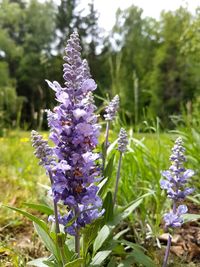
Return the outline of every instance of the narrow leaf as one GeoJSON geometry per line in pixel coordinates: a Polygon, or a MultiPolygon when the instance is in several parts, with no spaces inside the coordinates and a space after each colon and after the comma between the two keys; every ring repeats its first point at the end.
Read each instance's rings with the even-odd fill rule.
{"type": "Polygon", "coordinates": [[[92,260],[92,261],[90,265],[91,267],[94,266],[102,266],[102,264],[107,257],[109,256],[112,251],[110,250],[106,250],[108,251],[101,251],[96,254],[92,260]]]}
{"type": "Polygon", "coordinates": [[[55,257],[58,261],[59,263],[60,259],[56,246],[53,241],[49,234],[44,230],[41,226],[34,222],[33,224],[34,224],[35,229],[37,233],[40,237],[44,243],[46,247],[55,257]]]}
{"type": "Polygon", "coordinates": [[[113,204],[112,193],[109,191],[107,194],[105,200],[104,198],[103,207],[105,209],[104,218],[104,222],[106,223],[112,220],[113,220],[113,204]]]}
{"type": "Polygon", "coordinates": [[[116,225],[118,224],[129,216],[138,206],[142,203],[143,199],[141,199],[137,200],[136,202],[134,202],[120,213],[114,218],[114,224],[116,225]]]}
{"type": "Polygon", "coordinates": [[[184,224],[185,223],[198,220],[199,218],[200,220],[200,215],[196,214],[190,214],[189,213],[182,215],[182,216],[184,220],[184,224]]]}
{"type": "Polygon", "coordinates": [[[83,265],[84,261],[82,258],[78,258],[80,259],[75,259],[75,260],[64,265],[66,266],[63,267],[80,267],[82,263],[83,265]]]}
{"type": "Polygon", "coordinates": [[[104,225],[100,231],[99,232],[94,242],[93,247],[93,252],[94,254],[98,251],[109,236],[113,227],[108,225],[104,225]]]}
{"type": "Polygon", "coordinates": [[[6,207],[17,212],[18,212],[23,215],[29,219],[33,222],[34,222],[38,225],[46,232],[48,232],[48,228],[46,223],[42,220],[31,214],[27,212],[17,208],[4,205],[6,206],[4,207],[6,207]]]}
{"type": "Polygon", "coordinates": [[[28,203],[22,203],[25,205],[40,212],[45,214],[50,215],[54,213],[53,209],[52,209],[49,207],[45,205],[40,204],[28,203]]]}
{"type": "Polygon", "coordinates": [[[31,261],[27,263],[27,265],[41,267],[46,267],[49,266],[44,263],[42,262],[48,260],[48,258],[44,257],[42,258],[36,259],[31,261]]]}

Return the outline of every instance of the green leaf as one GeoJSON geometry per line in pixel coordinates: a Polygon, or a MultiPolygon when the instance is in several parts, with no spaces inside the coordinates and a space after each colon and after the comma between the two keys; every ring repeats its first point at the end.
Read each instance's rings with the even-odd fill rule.
{"type": "Polygon", "coordinates": [[[96,254],[92,260],[91,264],[90,265],[91,267],[94,266],[102,266],[103,261],[109,256],[112,251],[110,250],[106,250],[108,251],[101,251],[96,254]]]}
{"type": "Polygon", "coordinates": [[[107,194],[105,200],[104,198],[103,207],[105,209],[104,218],[104,222],[106,223],[113,220],[113,204],[112,193],[109,191],[107,194]]]}
{"type": "Polygon", "coordinates": [[[6,207],[10,209],[20,213],[29,219],[33,222],[34,222],[41,227],[44,231],[48,233],[48,228],[46,223],[42,220],[31,214],[27,212],[17,208],[4,205],[6,207]]]}
{"type": "Polygon", "coordinates": [[[101,189],[100,188],[98,194],[102,197],[104,196],[106,192],[110,185],[111,181],[112,174],[113,170],[115,155],[114,153],[110,159],[109,158],[108,165],[107,163],[103,176],[104,174],[105,179],[101,182],[101,189]],[[106,178],[108,182],[104,183],[103,182],[106,178]],[[103,186],[102,184],[103,183],[103,186]]]}
{"type": "Polygon", "coordinates": [[[200,215],[196,214],[190,214],[189,213],[182,215],[182,216],[184,220],[184,224],[185,223],[198,220],[199,218],[200,220],[200,215]]]}
{"type": "Polygon", "coordinates": [[[118,224],[129,216],[138,206],[142,203],[143,199],[140,199],[136,201],[129,205],[120,213],[114,218],[114,224],[116,225],[118,224]]]}
{"type": "Polygon", "coordinates": [[[75,259],[75,260],[64,265],[66,266],[63,267],[80,267],[82,263],[83,265],[84,261],[82,258],[78,258],[80,259],[75,259]]]}
{"type": "MultiPolygon", "coordinates": [[[[130,254],[129,252],[130,257],[130,259],[128,259],[129,257],[127,257],[127,263],[128,262],[131,260],[135,260],[133,261],[139,264],[141,264],[146,267],[156,267],[155,263],[154,263],[150,257],[149,257],[144,253],[145,249],[137,244],[133,243],[129,241],[123,240],[122,240],[118,242],[120,242],[121,243],[127,245],[127,246],[132,248],[133,250],[130,254]]],[[[123,265],[121,266],[125,266],[127,265],[123,265]]]]}
{"type": "Polygon", "coordinates": [[[83,234],[83,245],[84,243],[83,250],[84,256],[88,255],[87,254],[87,252],[90,246],[93,242],[97,235],[99,229],[102,222],[102,218],[100,218],[96,220],[90,224],[85,227],[82,232],[83,234]]]}
{"type": "Polygon", "coordinates": [[[113,238],[114,240],[118,240],[123,234],[127,233],[130,229],[131,228],[128,228],[124,229],[117,233],[113,238]]]}
{"type": "Polygon", "coordinates": [[[115,147],[118,141],[118,139],[117,139],[112,143],[110,144],[107,150],[107,156],[110,154],[115,147]]]}
{"type": "Polygon", "coordinates": [[[113,154],[111,158],[109,160],[107,164],[103,174],[105,178],[106,177],[109,177],[109,179],[112,175],[114,162],[115,156],[115,154],[113,154]]]}
{"type": "Polygon", "coordinates": [[[59,263],[60,259],[56,246],[53,241],[49,234],[44,230],[41,226],[34,222],[33,224],[34,224],[35,229],[37,233],[40,237],[44,243],[46,247],[55,257],[58,261],[59,263]]]}
{"type": "Polygon", "coordinates": [[[122,209],[122,213],[117,214],[111,222],[103,226],[99,232],[94,242],[93,247],[93,254],[95,254],[101,247],[108,238],[109,237],[111,233],[120,222],[125,219],[140,205],[143,200],[141,197],[140,199],[139,199],[122,209]]]}
{"type": "Polygon", "coordinates": [[[49,207],[45,205],[40,204],[28,203],[22,203],[25,205],[40,212],[45,214],[50,215],[54,213],[53,209],[52,209],[49,207]]]}
{"type": "Polygon", "coordinates": [[[43,258],[36,259],[29,262],[26,264],[28,265],[40,267],[47,267],[48,265],[43,262],[49,259],[47,257],[43,257],[43,258]]]}
{"type": "Polygon", "coordinates": [[[93,254],[94,254],[98,251],[109,236],[111,232],[114,227],[109,225],[104,225],[99,232],[94,242],[93,247],[93,254]]]}
{"type": "Polygon", "coordinates": [[[54,263],[50,261],[43,261],[43,263],[50,267],[58,267],[58,264],[56,263],[54,263]]]}
{"type": "Polygon", "coordinates": [[[131,253],[133,256],[136,263],[141,264],[146,267],[156,267],[156,265],[152,260],[151,258],[146,255],[145,255],[143,251],[136,250],[131,253]]]}

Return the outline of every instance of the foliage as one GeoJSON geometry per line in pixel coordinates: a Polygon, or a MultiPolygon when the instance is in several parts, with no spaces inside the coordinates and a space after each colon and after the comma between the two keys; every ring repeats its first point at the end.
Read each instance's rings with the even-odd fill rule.
{"type": "MultiPolygon", "coordinates": [[[[61,2],[58,6],[50,1],[42,2],[35,0],[28,2],[3,0],[0,4],[0,61],[8,66],[8,79],[13,81],[18,95],[25,97],[28,101],[23,103],[22,121],[30,126],[40,126],[43,115],[43,110],[52,106],[54,102],[51,92],[47,88],[44,82],[45,78],[55,77],[60,82],[62,78],[60,74],[61,52],[66,41],[73,29],[78,29],[83,49],[83,55],[88,59],[93,75],[99,86],[97,94],[101,97],[106,98],[119,94],[121,99],[121,118],[130,123],[135,123],[138,130],[143,131],[142,120],[157,116],[161,118],[163,127],[173,127],[172,123],[168,120],[168,116],[180,114],[181,106],[193,101],[199,94],[199,39],[199,13],[197,8],[196,14],[191,14],[187,9],[182,7],[173,12],[163,12],[159,20],[143,16],[143,10],[133,5],[125,10],[118,10],[116,16],[116,22],[110,38],[106,37],[104,31],[98,27],[98,14],[95,9],[93,0],[83,11],[80,7],[81,1],[76,0],[70,1],[66,0],[61,2]],[[137,82],[137,93],[135,88],[137,82]]],[[[4,71],[4,66],[0,65],[0,70],[4,71]]],[[[103,101],[99,99],[99,105],[103,101]]]]}

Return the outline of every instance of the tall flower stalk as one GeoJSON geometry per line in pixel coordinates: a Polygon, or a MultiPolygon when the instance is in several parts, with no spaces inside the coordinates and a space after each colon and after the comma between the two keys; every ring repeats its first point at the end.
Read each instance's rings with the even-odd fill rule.
{"type": "Polygon", "coordinates": [[[105,140],[104,145],[103,162],[103,169],[104,169],[107,153],[107,149],[109,145],[109,134],[110,126],[111,122],[115,119],[117,112],[119,108],[119,97],[117,94],[111,101],[108,106],[107,106],[105,110],[107,112],[104,115],[104,117],[106,121],[106,125],[105,140]]]}
{"type": "MultiPolygon", "coordinates": [[[[99,154],[93,152],[97,145],[100,127],[97,122],[97,115],[95,115],[96,106],[94,104],[92,93],[97,87],[95,82],[91,77],[87,61],[81,59],[81,52],[80,42],[78,34],[74,32],[68,41],[65,49],[66,55],[64,58],[65,62],[63,66],[63,76],[65,81],[63,88],[57,81],[51,82],[47,80],[48,85],[54,90],[58,104],[53,111],[48,111],[48,122],[50,129],[50,139],[54,142],[55,146],[51,149],[54,160],[53,164],[49,165],[48,168],[52,184],[52,188],[53,198],[55,203],[61,203],[66,207],[65,214],[55,214],[55,221],[57,215],[59,223],[63,225],[65,232],[75,237],[75,249],[78,255],[80,255],[80,234],[82,228],[89,224],[95,219],[102,215],[102,201],[97,194],[98,188],[95,183],[100,177],[100,168],[98,164],[99,154]]],[[[37,145],[35,147],[37,151],[37,145]]]]}
{"type": "MultiPolygon", "coordinates": [[[[187,195],[191,194],[195,190],[192,188],[186,187],[186,183],[188,182],[188,179],[194,175],[194,171],[190,169],[185,169],[184,164],[186,160],[185,155],[185,149],[183,146],[183,142],[180,137],[176,139],[174,147],[172,149],[172,153],[170,157],[171,165],[169,170],[163,171],[162,175],[166,178],[160,181],[161,188],[167,190],[167,195],[172,201],[172,211],[164,215],[165,225],[167,229],[171,229],[179,227],[183,224],[183,220],[182,215],[186,213],[188,209],[186,205],[179,205],[177,204],[185,199],[187,195]]],[[[167,246],[163,264],[163,267],[166,267],[169,255],[171,243],[172,236],[169,234],[167,246]]]]}
{"type": "MultiPolygon", "coordinates": [[[[33,130],[31,133],[32,140],[32,144],[35,149],[34,155],[40,160],[39,164],[43,166],[46,170],[46,172],[50,179],[51,185],[53,184],[52,173],[52,169],[55,165],[55,158],[53,155],[53,149],[49,146],[47,141],[42,139],[44,138],[38,133],[39,132],[33,130]]],[[[57,203],[53,198],[53,202],[55,221],[55,227],[57,243],[60,249],[61,256],[63,264],[65,264],[66,263],[64,254],[62,241],[59,236],[58,234],[60,233],[59,219],[57,203]]]]}
{"type": "Polygon", "coordinates": [[[120,130],[120,131],[118,139],[118,149],[120,153],[120,155],[118,163],[118,167],[117,171],[115,187],[113,200],[113,204],[114,206],[116,204],[116,200],[117,196],[118,188],[120,177],[120,172],[121,168],[122,158],[123,153],[125,153],[127,149],[128,141],[128,136],[126,132],[122,127],[120,130]]]}

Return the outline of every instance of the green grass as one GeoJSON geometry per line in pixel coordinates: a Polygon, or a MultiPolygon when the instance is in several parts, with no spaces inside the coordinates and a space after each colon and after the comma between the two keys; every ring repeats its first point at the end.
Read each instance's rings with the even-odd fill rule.
{"type": "MultiPolygon", "coordinates": [[[[23,202],[27,201],[34,202],[40,198],[40,188],[39,183],[43,183],[47,184],[48,180],[43,169],[38,166],[38,160],[34,157],[30,139],[30,132],[18,132],[9,132],[6,137],[0,138],[0,187],[2,190],[2,194],[0,194],[0,204],[21,206],[23,202]]],[[[0,216],[0,225],[10,222],[10,219],[16,218],[17,221],[18,216],[16,216],[10,211],[3,208],[0,216]]]]}
{"type": "MultiPolygon", "coordinates": [[[[124,205],[144,194],[150,192],[151,196],[147,197],[138,211],[129,218],[135,225],[139,225],[140,231],[135,231],[135,241],[142,243],[147,235],[152,237],[152,242],[154,242],[161,232],[160,225],[163,213],[170,207],[170,202],[166,201],[166,197],[160,188],[159,182],[161,177],[160,171],[169,168],[169,157],[174,140],[178,134],[160,134],[156,133],[152,134],[134,134],[132,130],[129,131],[130,142],[128,152],[124,154],[123,158],[121,176],[118,195],[118,204],[124,205]]],[[[0,205],[4,204],[19,207],[23,206],[23,202],[41,202],[45,194],[40,184],[50,184],[44,170],[38,166],[38,161],[33,154],[33,149],[31,145],[29,132],[15,131],[11,131],[4,137],[0,139],[0,187],[2,192],[0,195],[0,205]]],[[[11,241],[16,232],[28,233],[33,243],[37,240],[34,236],[32,226],[20,216],[1,206],[0,219],[0,234],[1,241],[0,252],[0,256],[2,249],[7,251],[6,261],[10,260],[14,265],[9,266],[24,266],[23,256],[26,257],[27,252],[30,256],[30,252],[15,249],[17,240],[13,243],[11,241]],[[12,262],[17,261],[16,265],[12,262]],[[21,252],[23,257],[21,258],[20,254],[21,252]]],[[[199,186],[198,178],[199,164],[199,132],[189,131],[180,134],[184,136],[186,148],[190,154],[188,157],[188,167],[195,169],[197,173],[193,181],[194,185],[197,189],[196,194],[198,194],[199,186]]],[[[114,149],[111,153],[115,153],[115,169],[112,176],[112,180],[110,188],[113,190],[119,153],[114,149]]],[[[111,129],[111,139],[116,138],[116,128],[114,133],[111,129]]],[[[0,257],[0,266],[6,266],[5,261],[1,261],[0,257]]],[[[38,255],[38,252],[34,252],[33,255],[38,255]]],[[[47,139],[47,133],[43,134],[47,139]]]]}

